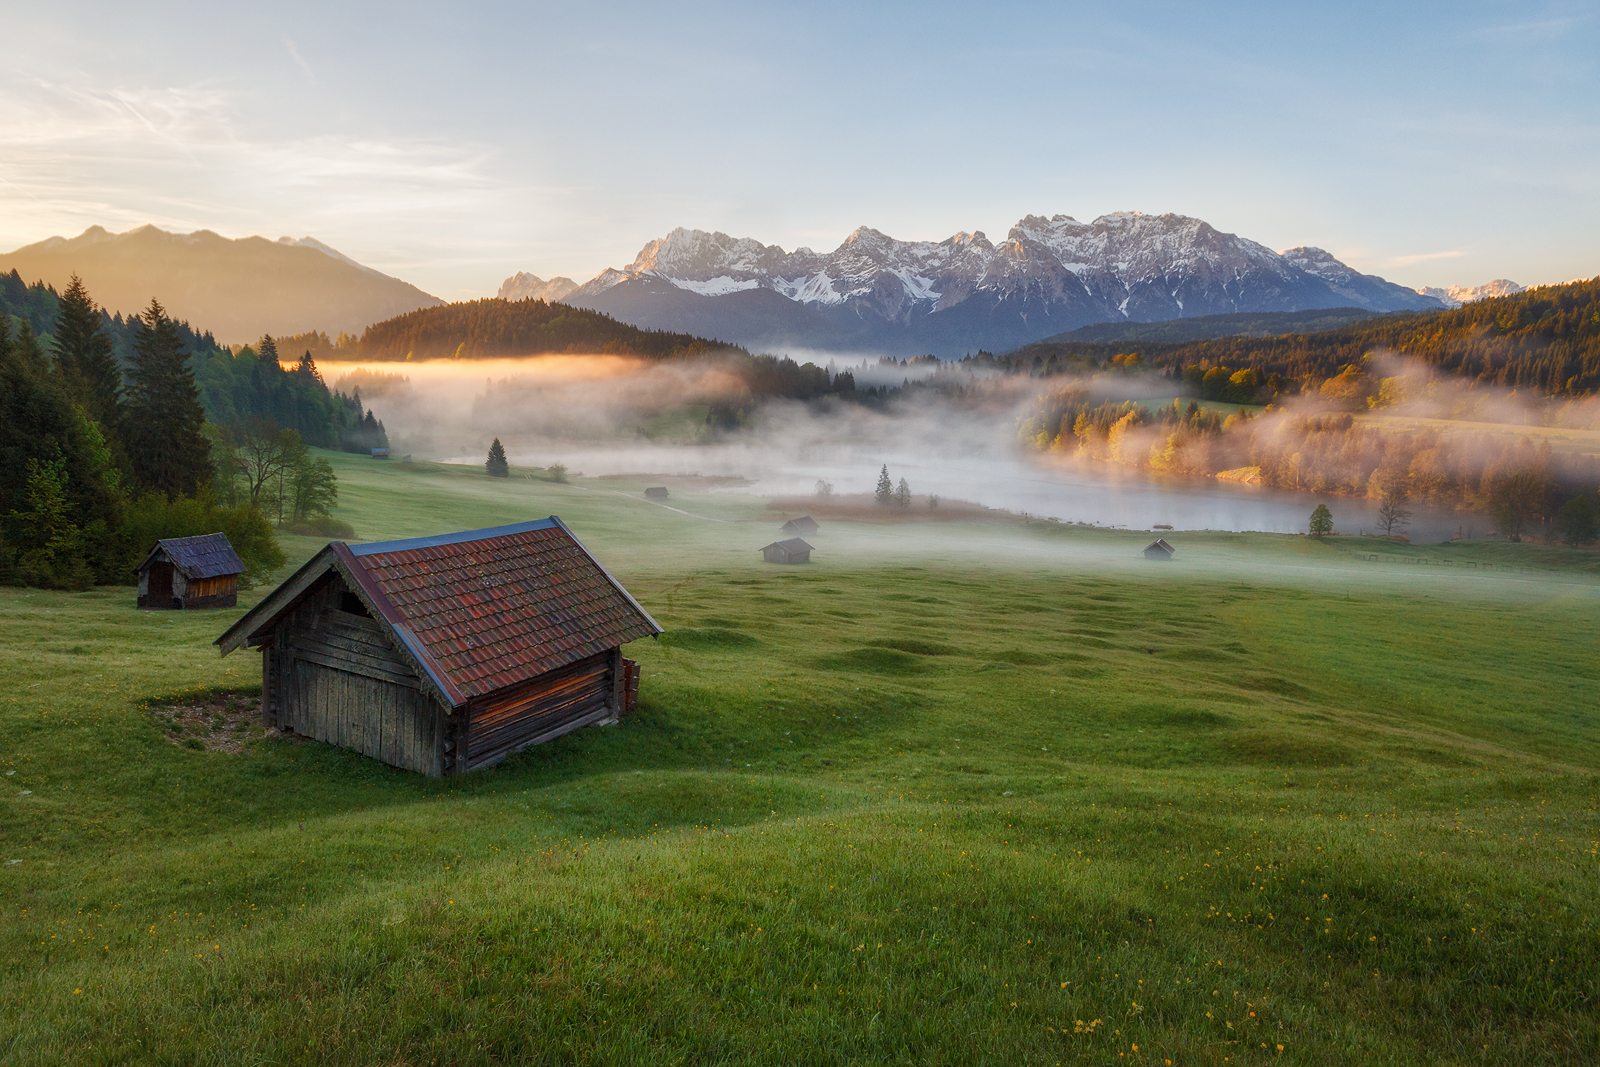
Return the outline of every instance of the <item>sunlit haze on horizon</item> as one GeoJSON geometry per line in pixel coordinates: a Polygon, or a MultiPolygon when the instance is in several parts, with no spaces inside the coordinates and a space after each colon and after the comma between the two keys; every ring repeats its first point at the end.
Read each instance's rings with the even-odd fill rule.
{"type": "Polygon", "coordinates": [[[753,10],[743,5],[613,5],[604,12],[556,4],[268,6],[110,5],[67,2],[7,10],[8,54],[0,91],[0,251],[98,225],[316,237],[358,260],[449,299],[489,295],[514,271],[587,279],[677,226],[713,229],[783,245],[831,249],[859,224],[905,239],[935,240],[976,228],[997,239],[1025,213],[1182,212],[1276,248],[1318,244],[1358,269],[1409,285],[1558,282],[1600,273],[1600,10],[1582,3],[1333,6],[1004,4],[844,5],[753,10]]]}

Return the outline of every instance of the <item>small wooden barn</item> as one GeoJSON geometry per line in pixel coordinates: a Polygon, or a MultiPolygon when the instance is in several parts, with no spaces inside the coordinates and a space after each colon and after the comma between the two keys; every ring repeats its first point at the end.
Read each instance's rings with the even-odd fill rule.
{"type": "Polygon", "coordinates": [[[771,543],[761,549],[765,562],[779,564],[795,564],[808,563],[812,547],[801,538],[791,538],[783,541],[771,543]]]}
{"type": "Polygon", "coordinates": [[[1143,555],[1147,560],[1168,561],[1172,559],[1175,553],[1175,548],[1163,538],[1159,538],[1143,549],[1143,555]]]}
{"type": "Polygon", "coordinates": [[[806,515],[785,522],[781,528],[781,532],[798,536],[816,535],[820,528],[817,522],[810,516],[806,515]]]}
{"type": "Polygon", "coordinates": [[[647,487],[644,491],[645,497],[652,500],[666,500],[669,496],[669,492],[667,488],[663,486],[647,487]]]}
{"type": "Polygon", "coordinates": [[[138,580],[137,606],[143,609],[185,609],[231,607],[236,605],[239,579],[246,569],[225,534],[219,532],[178,538],[160,539],[136,569],[138,580]]]}
{"type": "Polygon", "coordinates": [[[216,640],[224,656],[240,646],[263,649],[263,717],[268,725],[355,750],[395,766],[435,776],[459,774],[495,764],[515,752],[590,724],[618,720],[637,691],[637,666],[622,656],[621,645],[662,632],[658,624],[555,516],[522,524],[354,546],[334,541],[216,640]]]}
{"type": "Polygon", "coordinates": [[[390,457],[390,450],[386,447],[375,447],[370,449],[370,458],[386,460],[390,457]]]}

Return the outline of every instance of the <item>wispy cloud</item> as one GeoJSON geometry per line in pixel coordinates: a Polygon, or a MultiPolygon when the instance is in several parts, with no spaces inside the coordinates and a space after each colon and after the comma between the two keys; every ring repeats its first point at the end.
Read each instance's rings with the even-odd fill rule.
{"type": "Polygon", "coordinates": [[[292,37],[285,35],[281,39],[285,49],[296,66],[306,75],[307,79],[313,83],[317,81],[316,75],[300,51],[292,37]]]}
{"type": "MultiPolygon", "coordinates": [[[[239,98],[216,86],[96,87],[37,79],[0,85],[0,107],[8,116],[0,126],[0,248],[10,248],[56,233],[72,233],[95,224],[121,229],[149,222],[167,228],[236,231],[243,225],[271,234],[286,226],[320,234],[349,232],[348,222],[384,220],[398,228],[422,214],[435,226],[457,220],[468,230],[471,216],[494,215],[505,187],[489,173],[494,152],[484,146],[439,138],[320,134],[273,139],[246,129],[239,98]]],[[[426,259],[428,250],[414,246],[401,254],[407,259],[426,259]]]]}
{"type": "Polygon", "coordinates": [[[1397,266],[1401,267],[1436,261],[1462,258],[1468,255],[1467,251],[1460,249],[1445,250],[1404,255],[1390,257],[1388,261],[1391,266],[1397,266]]]}

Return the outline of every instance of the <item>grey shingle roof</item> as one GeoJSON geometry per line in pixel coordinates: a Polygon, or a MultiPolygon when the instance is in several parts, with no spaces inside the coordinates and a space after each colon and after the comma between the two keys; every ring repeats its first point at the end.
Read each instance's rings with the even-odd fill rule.
{"type": "Polygon", "coordinates": [[[164,554],[171,563],[189,579],[201,579],[241,574],[247,569],[223,532],[176,538],[160,539],[139,569],[158,553],[164,554]]]}

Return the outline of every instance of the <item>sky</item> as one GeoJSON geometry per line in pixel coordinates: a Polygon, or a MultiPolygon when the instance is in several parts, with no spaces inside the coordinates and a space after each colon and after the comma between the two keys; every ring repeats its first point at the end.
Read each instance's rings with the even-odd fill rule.
{"type": "Polygon", "coordinates": [[[832,249],[859,224],[918,241],[979,229],[998,240],[1023,214],[1184,213],[1276,248],[1317,244],[1355,267],[1408,285],[1475,284],[1498,276],[1536,285],[1600,273],[1600,3],[940,3],[420,4],[6,3],[6,63],[0,67],[0,250],[97,225],[312,237],[449,300],[489,295],[514,271],[587,279],[677,226],[716,230],[782,245],[832,249]]]}

